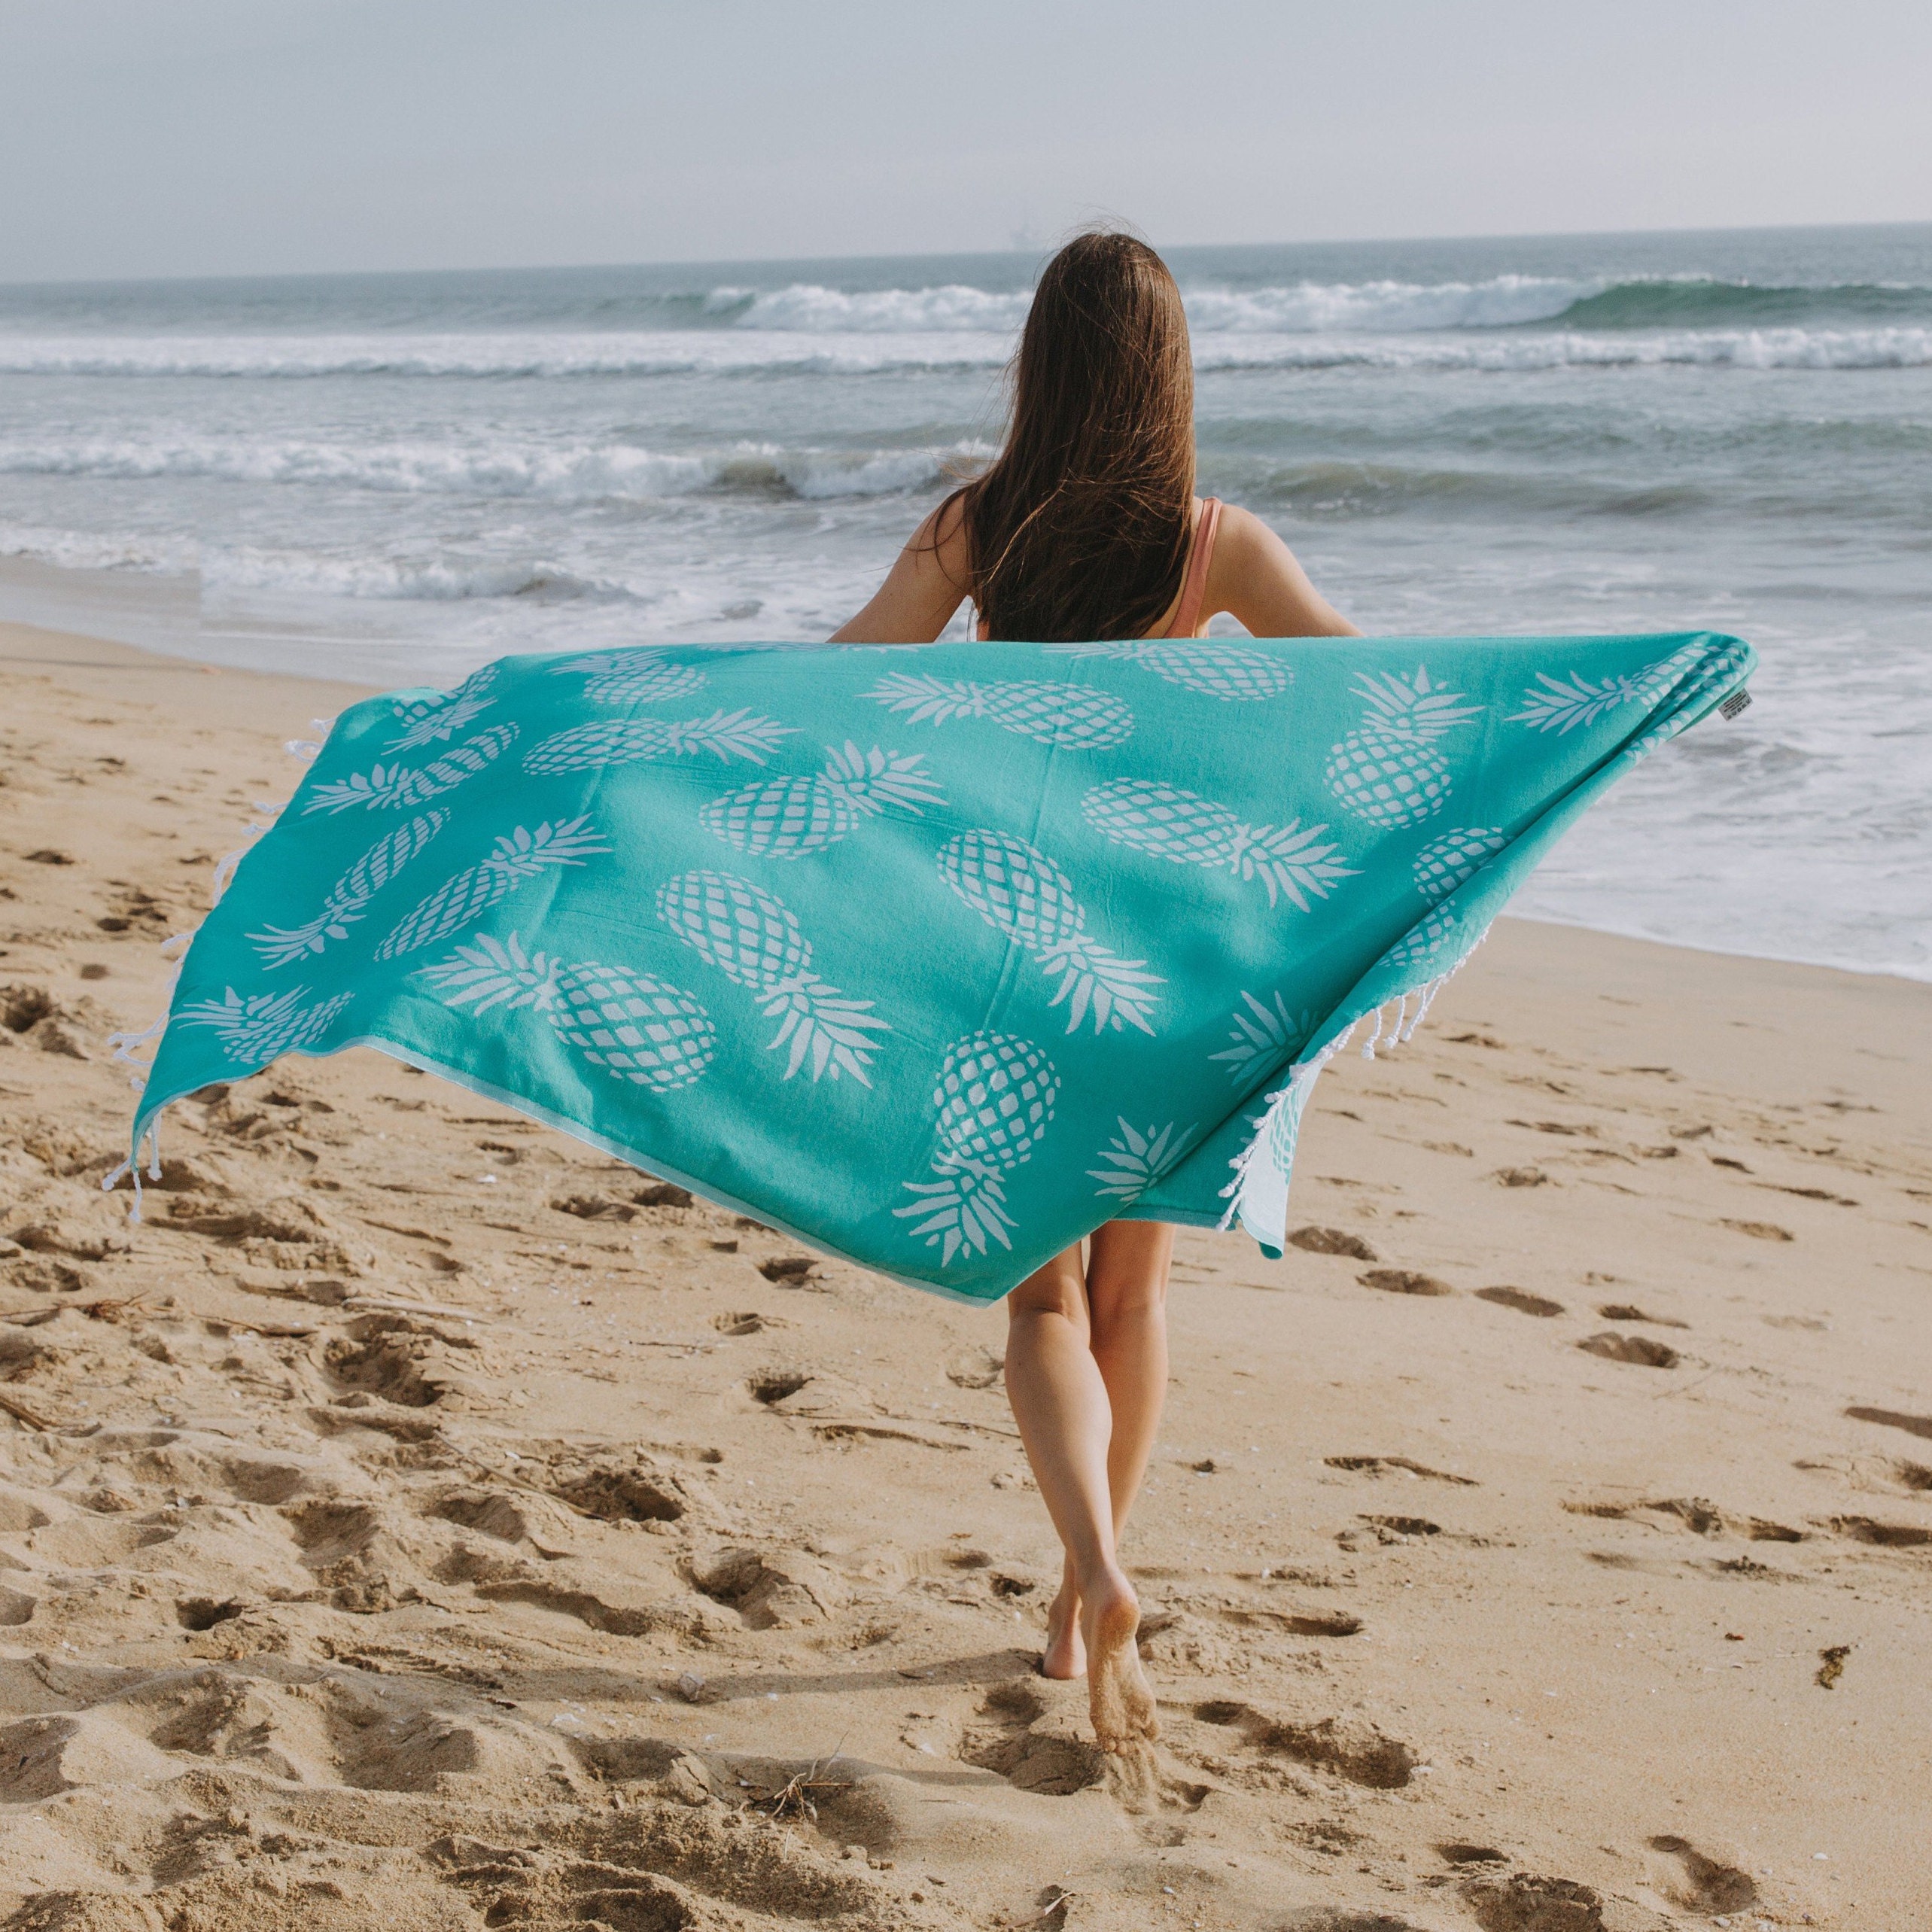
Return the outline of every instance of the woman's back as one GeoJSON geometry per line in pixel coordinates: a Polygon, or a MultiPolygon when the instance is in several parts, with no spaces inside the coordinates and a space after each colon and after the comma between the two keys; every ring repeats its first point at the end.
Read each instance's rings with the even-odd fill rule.
{"type": "MultiPolygon", "coordinates": [[[[1223,507],[1219,499],[1209,498],[1196,504],[1193,530],[1182,586],[1170,609],[1147,636],[1158,638],[1191,637],[1198,634],[1203,625],[1202,607],[1223,507]]],[[[990,639],[990,621],[983,617],[977,620],[976,634],[980,641],[990,639]]]]}

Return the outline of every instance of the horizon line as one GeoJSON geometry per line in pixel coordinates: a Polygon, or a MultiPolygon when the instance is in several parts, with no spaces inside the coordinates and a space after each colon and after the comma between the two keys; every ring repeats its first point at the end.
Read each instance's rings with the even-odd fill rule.
{"type": "MultiPolygon", "coordinates": [[[[0,291],[232,282],[606,272],[632,269],[723,270],[736,267],[972,260],[1007,260],[1031,256],[1042,259],[1057,244],[1044,239],[1035,246],[896,252],[653,258],[554,263],[496,263],[421,268],[329,268],[170,275],[67,276],[0,282],[0,291]]],[[[1654,236],[1769,235],[1932,229],[1931,218],[1907,221],[1819,222],[1580,230],[1531,230],[1436,235],[1372,236],[1315,239],[1156,244],[1164,255],[1215,251],[1220,253],[1458,243],[1612,240],[1654,236]]],[[[1075,224],[1066,231],[1069,235],[1092,224],[1075,224]]]]}

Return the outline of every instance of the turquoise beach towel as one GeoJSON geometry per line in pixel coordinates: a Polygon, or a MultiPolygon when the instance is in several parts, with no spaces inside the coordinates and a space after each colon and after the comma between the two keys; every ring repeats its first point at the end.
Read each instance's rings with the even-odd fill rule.
{"type": "Polygon", "coordinates": [[[191,942],[133,1127],[135,1152],[169,1101],[294,1054],[371,1045],[523,1111],[717,1201],[905,1282],[978,1302],[996,1301],[1054,1254],[1112,1217],[1243,1225],[1271,1252],[1282,1246],[1296,1127],[1320,1065],[1365,1022],[1370,1048],[1405,1033],[1558,833],[1634,759],[1740,694],[1755,659],[1734,638],[1693,633],[1660,637],[945,644],[912,647],[679,647],[500,660],[449,693],[417,689],[359,703],[339,717],[306,780],[191,942]]]}

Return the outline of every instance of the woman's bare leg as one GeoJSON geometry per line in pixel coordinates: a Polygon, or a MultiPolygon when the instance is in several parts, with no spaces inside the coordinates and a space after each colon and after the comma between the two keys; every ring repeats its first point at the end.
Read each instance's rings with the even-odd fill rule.
{"type": "Polygon", "coordinates": [[[1036,1479],[1065,1550],[1062,1587],[1050,1611],[1044,1671],[1051,1677],[1072,1678],[1085,1673],[1085,1648],[1079,1621],[1082,1575],[1097,1575],[1113,1563],[1112,1511],[1106,1471],[1113,1421],[1105,1383],[1093,1353],[1082,1250],[1076,1246],[1053,1259],[1009,1296],[1009,1328],[1006,1371],[1008,1392],[1036,1479]]]}
{"type": "MultiPolygon", "coordinates": [[[[1164,1303],[1175,1231],[1169,1225],[1149,1222],[1114,1222],[1102,1227],[1091,1237],[1086,1273],[1091,1350],[1108,1394],[1112,1424],[1108,1454],[1109,1489],[1116,1543],[1124,1529],[1151,1456],[1164,1401],[1169,1369],[1164,1303]]],[[[1131,1620],[1090,1617],[1082,1604],[1082,1628],[1086,1632],[1090,1690],[1097,1734],[1152,1739],[1158,1733],[1153,1699],[1140,1666],[1137,1648],[1138,1602],[1131,1620]]]]}
{"type": "Polygon", "coordinates": [[[1009,1297],[1008,1391],[1036,1477],[1066,1553],[1061,1590],[1051,1611],[1044,1670],[1051,1676],[1074,1678],[1088,1668],[1094,1725],[1103,1745],[1119,1751],[1155,1735],[1154,1710],[1135,1650],[1138,1601],[1117,1559],[1116,1536],[1147,1464],[1165,1387],[1164,1289],[1172,1231],[1150,1224],[1114,1224],[1095,1235],[1092,1264],[1085,1268],[1077,1246],[1055,1258],[1009,1297]]]}
{"type": "Polygon", "coordinates": [[[1165,1301],[1175,1232],[1171,1225],[1118,1221],[1101,1227],[1091,1238],[1086,1275],[1091,1349],[1109,1395],[1112,1419],[1107,1470],[1116,1539],[1122,1533],[1151,1456],[1164,1402],[1169,1368],[1165,1301]]]}

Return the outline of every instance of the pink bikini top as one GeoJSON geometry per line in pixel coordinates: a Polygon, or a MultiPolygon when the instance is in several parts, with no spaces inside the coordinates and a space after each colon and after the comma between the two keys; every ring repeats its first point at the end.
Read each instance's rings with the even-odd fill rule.
{"type": "MultiPolygon", "coordinates": [[[[1175,615],[1166,629],[1157,635],[1164,637],[1191,637],[1199,626],[1206,579],[1217,534],[1222,504],[1219,498],[1204,498],[1192,539],[1188,569],[1175,615]]],[[[975,633],[979,641],[988,640],[989,621],[981,618],[975,633]]]]}

